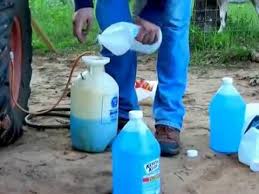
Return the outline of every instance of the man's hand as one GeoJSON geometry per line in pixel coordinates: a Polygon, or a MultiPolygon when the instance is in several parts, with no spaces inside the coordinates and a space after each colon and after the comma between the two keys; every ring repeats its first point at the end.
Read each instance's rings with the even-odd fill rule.
{"type": "Polygon", "coordinates": [[[76,13],[75,11],[73,22],[73,30],[74,34],[78,39],[80,42],[84,42],[87,34],[89,31],[91,27],[93,19],[93,8],[81,8],[83,9],[79,9],[76,13]]]}
{"type": "Polygon", "coordinates": [[[156,42],[158,37],[159,27],[156,25],[150,22],[139,17],[137,17],[135,23],[141,27],[140,31],[136,39],[138,41],[144,44],[152,44],[156,42]]]}

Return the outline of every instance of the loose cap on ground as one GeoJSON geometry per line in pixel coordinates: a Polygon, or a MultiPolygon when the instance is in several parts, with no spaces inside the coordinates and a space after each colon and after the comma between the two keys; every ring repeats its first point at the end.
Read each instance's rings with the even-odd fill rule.
{"type": "Polygon", "coordinates": [[[198,151],[196,150],[187,150],[187,156],[191,158],[193,158],[198,156],[198,151]]]}

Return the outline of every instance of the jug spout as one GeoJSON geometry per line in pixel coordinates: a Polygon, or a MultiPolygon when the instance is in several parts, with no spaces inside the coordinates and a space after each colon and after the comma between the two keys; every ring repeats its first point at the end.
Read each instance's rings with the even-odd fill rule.
{"type": "Polygon", "coordinates": [[[101,56],[86,56],[82,57],[82,59],[87,66],[89,70],[89,73],[92,74],[98,73],[100,72],[104,72],[104,66],[110,62],[110,58],[101,56]]]}

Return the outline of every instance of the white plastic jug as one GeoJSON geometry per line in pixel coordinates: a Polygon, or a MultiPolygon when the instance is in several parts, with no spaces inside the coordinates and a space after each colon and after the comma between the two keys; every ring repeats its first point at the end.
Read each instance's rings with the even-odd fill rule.
{"type": "MultiPolygon", "coordinates": [[[[245,121],[245,123],[247,123],[251,121],[256,115],[259,115],[259,103],[248,103],[246,106],[245,121]]],[[[243,126],[246,127],[248,126],[243,126]]]]}
{"type": "Polygon", "coordinates": [[[256,115],[259,115],[259,103],[248,103],[247,105],[246,103],[246,107],[245,118],[244,123],[242,131],[242,136],[243,136],[249,127],[250,124],[256,115]]]}
{"type": "Polygon", "coordinates": [[[81,73],[73,83],[71,89],[71,117],[70,121],[71,125],[71,132],[72,146],[77,149],[89,152],[103,152],[117,134],[118,114],[118,105],[119,89],[117,84],[113,78],[104,71],[104,65],[110,62],[110,58],[95,56],[86,56],[81,59],[88,65],[88,71],[81,73]]]}
{"type": "Polygon", "coordinates": [[[159,30],[158,41],[151,45],[145,45],[135,39],[138,34],[140,27],[139,26],[132,23],[124,22],[119,22],[114,24],[113,24],[107,28],[99,35],[98,36],[98,42],[115,55],[118,56],[125,54],[127,51],[131,50],[146,54],[150,54],[155,52],[160,46],[162,41],[162,34],[161,30],[159,30]]]}
{"type": "Polygon", "coordinates": [[[259,169],[256,169],[257,164],[259,160],[259,114],[258,116],[254,116],[254,117],[250,122],[245,124],[247,126],[245,130],[245,133],[242,138],[241,141],[238,152],[238,157],[240,162],[250,166],[251,170],[255,171],[259,171],[259,169]]]}

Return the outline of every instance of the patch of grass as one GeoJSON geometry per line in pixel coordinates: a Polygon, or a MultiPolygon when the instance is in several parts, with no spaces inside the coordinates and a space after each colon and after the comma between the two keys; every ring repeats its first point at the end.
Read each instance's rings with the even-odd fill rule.
{"type": "MultiPolygon", "coordinates": [[[[73,36],[72,25],[72,19],[74,11],[73,6],[70,0],[31,0],[30,4],[32,15],[37,21],[41,27],[48,36],[58,50],[62,53],[73,52],[78,51],[89,50],[89,46],[90,47],[95,44],[96,39],[96,35],[98,31],[98,27],[95,21],[92,30],[89,34],[87,38],[87,44],[79,44],[77,39],[73,36]]],[[[39,37],[34,33],[33,36],[33,46],[35,51],[39,53],[43,53],[48,52],[48,50],[39,37]]]]}
{"type": "Polygon", "coordinates": [[[193,55],[192,64],[198,65],[203,64],[207,64],[212,61],[206,57],[217,59],[216,62],[219,63],[229,63],[240,60],[246,60],[250,58],[250,51],[254,49],[257,50],[259,49],[259,20],[254,8],[251,3],[246,3],[244,4],[236,5],[230,4],[229,11],[227,19],[227,26],[224,32],[218,34],[216,31],[206,32],[201,31],[199,28],[193,25],[191,27],[191,33],[190,37],[191,41],[191,47],[193,55]]]}
{"type": "Polygon", "coordinates": [[[192,52],[191,64],[197,66],[204,68],[213,67],[213,68],[218,67],[236,67],[236,64],[241,61],[249,61],[251,58],[251,53],[252,51],[244,47],[243,48],[239,47],[241,48],[234,48],[223,50],[216,50],[202,51],[198,51],[192,52]]]}
{"type": "MultiPolygon", "coordinates": [[[[200,30],[199,28],[192,24],[190,36],[190,43],[192,54],[192,64],[199,65],[203,64],[208,65],[212,63],[230,63],[236,60],[244,60],[248,59],[250,50],[259,49],[259,19],[251,3],[244,3],[246,4],[235,5],[231,4],[229,10],[226,30],[222,33],[217,33],[216,30],[206,33],[200,30]]],[[[72,29],[73,6],[70,0],[30,0],[30,4],[32,12],[32,16],[35,18],[57,48],[62,53],[70,53],[81,52],[85,50],[96,49],[94,45],[96,41],[96,36],[98,32],[98,26],[96,20],[85,44],[79,44],[76,38],[73,36],[72,29]]],[[[49,51],[37,36],[33,33],[33,45],[36,53],[45,53],[49,51]]],[[[133,4],[131,0],[131,5],[133,4]]]]}

